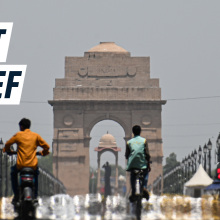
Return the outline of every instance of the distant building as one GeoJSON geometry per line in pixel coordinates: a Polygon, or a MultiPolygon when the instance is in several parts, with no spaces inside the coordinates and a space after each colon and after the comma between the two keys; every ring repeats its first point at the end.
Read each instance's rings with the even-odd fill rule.
{"type": "MultiPolygon", "coordinates": [[[[103,135],[100,140],[99,145],[99,146],[95,148],[95,152],[96,150],[98,154],[98,161],[97,159],[98,165],[98,170],[97,187],[98,191],[100,191],[101,184],[100,179],[100,163],[101,155],[106,152],[111,152],[114,154],[115,158],[116,171],[115,174],[115,183],[114,192],[116,193],[118,190],[118,152],[121,151],[121,148],[117,147],[115,139],[113,136],[113,135],[106,133],[108,134],[103,135]]],[[[105,179],[105,186],[106,184],[106,177],[105,179]]],[[[109,195],[111,195],[106,192],[106,191],[104,192],[108,194],[109,195]]],[[[107,171],[105,168],[105,172],[107,171]]],[[[110,188],[112,187],[110,186],[109,186],[110,188]]],[[[109,183],[110,185],[110,182],[109,183]]],[[[111,189],[110,190],[111,192],[111,189]]]]}
{"type": "Polygon", "coordinates": [[[197,198],[202,197],[202,195],[206,193],[204,190],[205,188],[213,182],[213,179],[211,179],[204,169],[201,164],[200,164],[198,169],[196,173],[195,173],[191,179],[184,184],[184,195],[186,195],[197,198]]]}

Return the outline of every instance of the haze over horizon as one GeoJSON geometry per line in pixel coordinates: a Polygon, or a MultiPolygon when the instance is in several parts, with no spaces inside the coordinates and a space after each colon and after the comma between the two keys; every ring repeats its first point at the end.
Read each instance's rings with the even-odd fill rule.
{"type": "MultiPolygon", "coordinates": [[[[114,42],[130,52],[132,57],[137,56],[150,56],[151,78],[159,78],[162,92],[162,99],[167,101],[162,110],[162,129],[164,160],[170,153],[175,152],[178,160],[181,160],[201,145],[203,147],[210,137],[215,149],[215,142],[220,131],[220,122],[219,118],[220,108],[220,76],[219,72],[220,46],[219,42],[220,36],[220,2],[216,0],[209,2],[203,0],[187,1],[162,0],[154,2],[148,0],[136,2],[129,0],[114,1],[88,0],[78,1],[74,0],[60,1],[54,0],[31,2],[27,0],[21,0],[17,2],[9,0],[0,0],[0,22],[13,22],[13,29],[6,63],[0,65],[15,64],[27,64],[27,68],[20,106],[0,106],[0,122],[2,126],[0,130],[0,139],[2,136],[4,142],[18,131],[18,122],[23,117],[31,118],[32,124],[32,130],[40,134],[48,143],[52,145],[53,131],[53,110],[47,101],[53,99],[53,89],[55,85],[55,78],[64,78],[64,56],[83,56],[85,52],[101,42],[108,41],[114,42]]],[[[98,142],[107,129],[115,136],[118,145],[122,148],[119,165],[124,166],[124,149],[123,130],[114,123],[103,122],[102,126],[98,125],[91,131],[90,157],[92,166],[96,166],[97,162],[96,153],[91,149],[98,146],[98,142]]],[[[103,163],[107,160],[114,160],[113,154],[102,158],[103,163]]],[[[214,159],[214,149],[212,156],[214,159]]]]}

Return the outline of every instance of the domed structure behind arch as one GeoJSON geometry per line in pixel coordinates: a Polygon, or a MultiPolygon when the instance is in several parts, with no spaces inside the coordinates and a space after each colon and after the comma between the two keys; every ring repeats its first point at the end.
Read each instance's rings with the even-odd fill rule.
{"type": "MultiPolygon", "coordinates": [[[[89,130],[87,133],[88,135],[91,139],[89,142],[90,166],[94,168],[97,168],[97,151],[94,151],[95,148],[108,146],[100,143],[101,142],[103,142],[102,137],[108,134],[112,136],[112,142],[115,144],[111,145],[107,145],[112,147],[116,146],[121,148],[121,153],[119,153],[119,165],[123,168],[125,168],[125,159],[124,155],[126,143],[125,139],[126,135],[126,132],[123,126],[116,121],[111,119],[102,119],[91,126],[89,130]]],[[[105,153],[104,153],[101,158],[101,162],[104,162],[109,161],[111,164],[114,160],[114,153],[113,153],[109,151],[105,153]]]]}
{"type": "Polygon", "coordinates": [[[97,147],[104,147],[104,148],[106,147],[117,148],[116,141],[113,135],[112,135],[107,132],[107,134],[103,135],[100,140],[99,142],[99,146],[97,147]]]}
{"type": "Polygon", "coordinates": [[[98,154],[97,160],[98,164],[98,172],[97,185],[98,193],[100,190],[100,176],[101,178],[100,171],[100,162],[101,156],[103,153],[108,151],[113,153],[115,156],[116,173],[115,178],[115,183],[114,192],[117,193],[118,191],[118,152],[121,151],[121,148],[117,147],[116,142],[114,136],[110,134],[107,131],[107,134],[104,134],[101,138],[99,142],[99,146],[95,148],[95,152],[96,150],[98,154]]]}

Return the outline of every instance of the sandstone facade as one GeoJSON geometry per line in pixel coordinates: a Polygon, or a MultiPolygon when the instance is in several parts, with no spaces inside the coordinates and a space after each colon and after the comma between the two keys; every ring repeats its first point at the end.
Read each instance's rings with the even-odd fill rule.
{"type": "Polygon", "coordinates": [[[84,53],[84,57],[65,57],[65,78],[56,80],[54,91],[54,98],[48,102],[53,106],[54,116],[54,126],[53,149],[54,162],[53,169],[54,175],[62,181],[67,188],[67,192],[71,195],[88,193],[89,187],[89,150],[90,134],[91,130],[96,123],[107,119],[116,121],[122,126],[125,132],[125,142],[132,137],[131,129],[133,125],[138,124],[142,126],[142,136],[148,139],[150,151],[153,162],[149,182],[150,185],[156,177],[162,174],[162,156],[163,158],[161,131],[161,116],[162,106],[167,102],[161,99],[161,90],[159,86],[159,79],[150,79],[150,57],[131,57],[130,53],[112,42],[104,42],[84,53]]]}

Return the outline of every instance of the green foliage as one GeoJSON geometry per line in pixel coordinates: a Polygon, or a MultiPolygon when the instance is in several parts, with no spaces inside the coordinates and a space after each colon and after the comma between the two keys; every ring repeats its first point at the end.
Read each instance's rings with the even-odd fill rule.
{"type": "MultiPolygon", "coordinates": [[[[126,176],[126,172],[124,168],[122,168],[119,164],[118,167],[118,176],[123,175],[121,176],[126,176]]],[[[116,166],[115,164],[110,164],[111,168],[111,176],[115,176],[116,166]]]]}
{"type": "Polygon", "coordinates": [[[163,173],[165,174],[170,171],[177,166],[181,165],[179,164],[181,163],[177,161],[176,157],[177,157],[175,153],[171,153],[169,156],[169,157],[166,158],[166,164],[163,168],[163,173]]]}
{"type": "Polygon", "coordinates": [[[90,167],[90,174],[89,187],[89,191],[90,193],[94,193],[94,195],[97,191],[97,174],[96,170],[90,167]]]}
{"type": "Polygon", "coordinates": [[[38,157],[38,165],[43,169],[51,173],[53,173],[53,167],[52,169],[53,165],[53,160],[52,153],[50,153],[50,154],[44,157],[38,157]]]}

